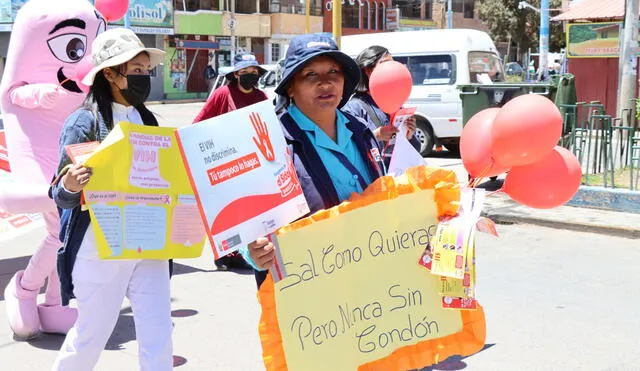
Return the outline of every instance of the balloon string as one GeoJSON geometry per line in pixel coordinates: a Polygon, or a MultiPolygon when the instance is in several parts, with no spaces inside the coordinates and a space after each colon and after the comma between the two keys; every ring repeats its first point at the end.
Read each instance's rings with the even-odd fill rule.
{"type": "Polygon", "coordinates": [[[492,167],[495,162],[492,158],[492,162],[480,173],[478,177],[475,177],[471,179],[469,183],[469,187],[474,188],[476,188],[479,184],[481,180],[482,180],[492,167]]]}
{"type": "Polygon", "coordinates": [[[499,193],[504,193],[503,187],[501,187],[501,188],[495,191],[490,192],[486,194],[486,197],[490,197],[499,193]]]}

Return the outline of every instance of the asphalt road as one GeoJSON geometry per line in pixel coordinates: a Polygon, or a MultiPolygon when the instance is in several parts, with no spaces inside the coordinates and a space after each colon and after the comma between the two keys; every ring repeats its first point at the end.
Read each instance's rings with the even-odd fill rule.
{"type": "MultiPolygon", "coordinates": [[[[524,225],[499,225],[500,238],[480,234],[478,242],[478,296],[486,311],[488,337],[485,349],[476,355],[463,359],[455,358],[427,370],[618,370],[623,371],[640,369],[637,356],[640,352],[640,321],[637,316],[640,298],[636,283],[640,261],[640,244],[635,240],[524,225]]],[[[179,370],[263,370],[257,327],[259,312],[253,276],[244,272],[217,272],[212,262],[212,253],[207,248],[201,258],[178,262],[177,274],[172,281],[175,330],[174,334],[175,354],[180,363],[179,370]]],[[[14,342],[5,321],[5,307],[0,304],[0,369],[4,371],[48,370],[64,338],[48,335],[29,343],[14,342]]],[[[136,345],[130,309],[125,301],[120,319],[96,370],[135,369],[136,345]]],[[[22,239],[22,246],[5,245],[0,252],[0,286],[4,287],[13,272],[26,264],[29,250],[24,244],[33,247],[37,237],[22,239]]]]}

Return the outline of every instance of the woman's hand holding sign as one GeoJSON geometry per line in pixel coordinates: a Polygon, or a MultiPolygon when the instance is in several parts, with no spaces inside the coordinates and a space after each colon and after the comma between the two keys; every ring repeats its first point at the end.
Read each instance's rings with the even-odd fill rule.
{"type": "Polygon", "coordinates": [[[249,244],[248,249],[251,257],[255,263],[258,268],[265,269],[270,269],[273,264],[275,255],[275,248],[273,244],[266,237],[262,237],[249,244]]]}
{"type": "Polygon", "coordinates": [[[413,116],[408,117],[404,124],[407,129],[407,134],[406,132],[407,139],[411,139],[414,135],[416,131],[417,127],[415,116],[411,115],[413,116]]]}

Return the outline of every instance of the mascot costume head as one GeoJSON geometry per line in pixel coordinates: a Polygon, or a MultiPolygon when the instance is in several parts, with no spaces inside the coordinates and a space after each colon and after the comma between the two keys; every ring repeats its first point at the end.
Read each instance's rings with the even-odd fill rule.
{"type": "Polygon", "coordinates": [[[76,71],[83,58],[90,55],[90,46],[97,35],[107,27],[103,17],[88,0],[29,0],[18,12],[13,25],[5,69],[0,84],[0,102],[3,116],[12,182],[0,189],[0,208],[13,213],[43,213],[48,233],[44,241],[31,258],[26,269],[16,273],[5,290],[5,301],[10,324],[16,339],[28,339],[37,336],[41,331],[53,333],[66,333],[75,321],[76,313],[74,309],[61,306],[59,282],[56,270],[56,254],[61,245],[59,238],[60,228],[59,216],[54,203],[48,196],[49,184],[56,171],[58,157],[60,132],[65,118],[81,105],[85,96],[77,82],[76,71]],[[48,277],[48,282],[44,302],[37,306],[37,295],[48,277]]]}

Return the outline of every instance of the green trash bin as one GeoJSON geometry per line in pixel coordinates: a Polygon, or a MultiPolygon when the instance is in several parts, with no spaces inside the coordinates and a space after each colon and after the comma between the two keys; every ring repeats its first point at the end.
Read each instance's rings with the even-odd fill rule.
{"type": "Polygon", "coordinates": [[[472,116],[483,109],[494,107],[501,107],[510,100],[520,95],[533,93],[543,95],[554,101],[558,107],[575,105],[577,100],[575,86],[575,77],[569,73],[562,75],[555,75],[550,78],[548,82],[540,83],[508,83],[486,84],[474,84],[458,85],[462,102],[463,116],[463,125],[465,125],[472,116]]]}
{"type": "Polygon", "coordinates": [[[467,123],[470,118],[478,112],[487,108],[496,107],[501,107],[512,99],[518,96],[531,93],[545,96],[553,100],[555,97],[556,90],[554,84],[542,83],[498,83],[494,84],[474,84],[458,85],[459,90],[462,103],[463,117],[463,127],[467,123]]]}

